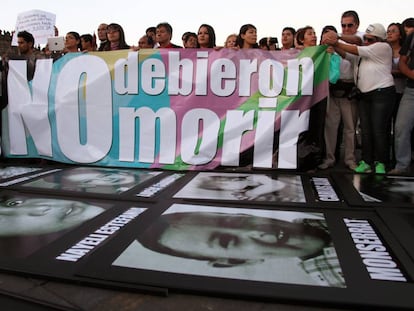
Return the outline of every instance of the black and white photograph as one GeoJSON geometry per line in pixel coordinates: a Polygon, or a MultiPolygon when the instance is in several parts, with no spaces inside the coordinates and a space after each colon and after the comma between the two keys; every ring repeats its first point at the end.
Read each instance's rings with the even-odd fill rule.
{"type": "Polygon", "coordinates": [[[67,232],[107,211],[114,204],[97,202],[75,198],[71,199],[58,197],[51,197],[39,195],[26,194],[8,191],[4,191],[0,193],[0,257],[24,257],[30,254],[58,238],[67,232]]]}
{"type": "Polygon", "coordinates": [[[121,194],[147,181],[162,173],[149,170],[127,169],[92,167],[78,167],[76,168],[68,169],[45,176],[21,185],[24,188],[29,188],[77,192],[81,193],[115,195],[121,194]]]}
{"type": "Polygon", "coordinates": [[[0,181],[22,175],[30,173],[41,170],[43,168],[38,167],[34,167],[16,166],[10,166],[6,167],[0,167],[0,181]]]}
{"type": "Polygon", "coordinates": [[[255,281],[284,283],[344,288],[346,285],[341,268],[326,221],[322,213],[308,213],[288,211],[263,210],[199,205],[173,204],[127,247],[112,264],[113,266],[211,277],[255,281]]]}
{"type": "Polygon", "coordinates": [[[306,203],[305,194],[302,183],[301,176],[297,175],[279,175],[275,177],[265,174],[237,173],[215,172],[200,172],[179,191],[174,196],[174,198],[202,199],[211,200],[255,201],[268,203],[277,202],[287,202],[306,203]]]}
{"type": "Polygon", "coordinates": [[[50,173],[59,171],[63,168],[53,167],[44,168],[37,166],[12,165],[8,166],[0,167],[0,187],[4,188],[25,182],[50,173]]]}

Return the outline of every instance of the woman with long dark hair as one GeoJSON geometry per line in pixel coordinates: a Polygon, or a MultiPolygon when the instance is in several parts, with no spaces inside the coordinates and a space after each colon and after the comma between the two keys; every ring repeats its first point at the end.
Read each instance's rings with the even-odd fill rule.
{"type": "Polygon", "coordinates": [[[198,30],[197,37],[198,44],[200,48],[214,48],[216,45],[216,37],[215,32],[213,27],[207,24],[202,24],[199,28],[198,30]]]}
{"type": "Polygon", "coordinates": [[[251,48],[259,48],[259,46],[257,42],[257,30],[255,26],[251,24],[246,24],[242,26],[241,26],[236,42],[236,46],[240,48],[240,49],[251,48]]]}
{"type": "Polygon", "coordinates": [[[123,29],[120,25],[115,23],[112,23],[108,25],[107,30],[107,34],[108,40],[106,44],[103,49],[103,51],[109,51],[125,49],[130,49],[130,46],[126,43],[125,38],[124,30],[123,29]]]}

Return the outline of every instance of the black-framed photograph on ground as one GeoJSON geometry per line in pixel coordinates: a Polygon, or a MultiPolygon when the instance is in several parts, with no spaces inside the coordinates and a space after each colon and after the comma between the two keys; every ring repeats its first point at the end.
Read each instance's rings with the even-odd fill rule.
{"type": "Polygon", "coordinates": [[[229,172],[199,172],[181,189],[173,196],[174,198],[197,199],[221,201],[253,201],[269,203],[282,202],[306,203],[306,199],[301,176],[299,175],[286,175],[274,177],[269,174],[264,174],[229,172]]]}
{"type": "Polygon", "coordinates": [[[343,174],[334,174],[333,177],[335,182],[338,186],[344,198],[345,197],[348,204],[354,206],[389,206],[393,207],[397,206],[414,207],[414,177],[406,176],[383,175],[375,174],[362,174],[347,173],[343,174]]]}
{"type": "Polygon", "coordinates": [[[316,204],[321,203],[329,203],[331,206],[341,204],[343,201],[338,195],[329,178],[314,176],[313,177],[296,174],[256,172],[252,173],[248,172],[244,173],[238,172],[198,172],[190,176],[187,183],[178,191],[172,196],[178,199],[228,202],[235,201],[238,205],[242,201],[251,202],[268,205],[281,204],[290,204],[294,205],[312,203],[316,204]]]}
{"type": "MultiPolygon", "coordinates": [[[[16,193],[18,194],[7,194],[8,198],[4,204],[10,204],[10,207],[0,206],[0,223],[7,220],[10,224],[0,228],[0,270],[12,274],[22,274],[26,277],[31,276],[46,279],[58,280],[62,282],[81,282],[74,273],[93,251],[117,237],[128,224],[134,221],[149,208],[142,206],[133,206],[123,201],[95,200],[78,198],[70,200],[64,197],[48,197],[41,195],[35,196],[28,194],[16,193]],[[12,213],[11,209],[17,210],[12,213]]],[[[143,292],[166,296],[167,290],[161,287],[136,284],[132,287],[143,292]]],[[[92,280],[83,280],[85,284],[97,286],[108,286],[108,281],[92,280]]]]}
{"type": "Polygon", "coordinates": [[[139,185],[142,185],[148,182],[153,178],[162,174],[162,172],[143,169],[104,168],[100,167],[76,167],[74,168],[67,168],[54,173],[42,176],[34,180],[19,184],[19,188],[25,191],[32,191],[46,193],[53,191],[53,193],[58,193],[62,195],[73,195],[104,198],[112,198],[124,195],[139,185]]]}
{"type": "Polygon", "coordinates": [[[7,179],[26,174],[41,170],[41,168],[40,167],[36,167],[16,166],[4,166],[0,167],[0,181],[7,180],[7,179]]]}
{"type": "Polygon", "coordinates": [[[8,166],[4,166],[0,167],[0,187],[7,187],[30,180],[49,173],[59,171],[59,168],[44,168],[37,166],[27,166],[12,165],[8,166]]]}
{"type": "Polygon", "coordinates": [[[113,262],[114,266],[151,270],[175,273],[269,282],[276,282],[322,286],[345,287],[339,262],[322,213],[305,213],[290,211],[284,211],[177,204],[173,204],[113,262]],[[325,271],[316,265],[318,261],[329,261],[331,269],[325,271]],[[286,273],[269,274],[269,269],[275,268],[286,273]],[[316,270],[323,273],[316,275],[316,270]],[[138,262],[135,258],[141,258],[138,262]],[[302,260],[297,258],[307,258],[302,260]],[[326,272],[328,276],[322,274],[326,272]]]}
{"type": "Polygon", "coordinates": [[[121,242],[115,241],[98,250],[89,259],[76,273],[81,278],[94,278],[125,286],[136,284],[165,287],[174,290],[207,293],[217,295],[232,295],[249,298],[304,301],[317,304],[334,303],[344,306],[399,308],[408,308],[414,306],[411,298],[413,290],[414,263],[391,232],[374,211],[336,209],[328,210],[309,209],[287,210],[281,207],[277,210],[245,206],[235,207],[231,205],[219,206],[174,203],[140,228],[127,228],[121,242]]]}
{"type": "Polygon", "coordinates": [[[21,258],[26,257],[84,223],[102,214],[107,210],[113,207],[114,203],[102,201],[85,200],[80,198],[73,198],[52,196],[4,190],[0,192],[0,258],[21,258]]]}

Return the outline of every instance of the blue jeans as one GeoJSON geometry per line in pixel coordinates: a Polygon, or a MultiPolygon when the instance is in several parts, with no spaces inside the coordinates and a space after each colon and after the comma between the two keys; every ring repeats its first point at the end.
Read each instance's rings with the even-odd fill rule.
{"type": "Polygon", "coordinates": [[[394,85],[391,87],[383,88],[362,94],[361,99],[358,104],[358,109],[360,118],[361,136],[361,159],[372,166],[375,161],[381,162],[388,166],[390,158],[391,119],[395,103],[396,94],[394,85]]]}
{"type": "Polygon", "coordinates": [[[414,126],[414,88],[405,87],[405,89],[399,105],[395,126],[395,145],[396,169],[405,171],[409,169],[411,162],[411,133],[414,126]]]}

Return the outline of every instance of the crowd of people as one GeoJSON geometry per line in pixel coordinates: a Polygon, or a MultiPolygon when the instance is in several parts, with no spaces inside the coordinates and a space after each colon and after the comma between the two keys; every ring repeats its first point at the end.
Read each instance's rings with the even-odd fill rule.
{"type": "MultiPolygon", "coordinates": [[[[396,21],[386,27],[379,23],[371,23],[364,32],[359,29],[360,21],[356,11],[351,10],[343,13],[340,19],[342,29],[339,33],[333,25],[328,25],[322,30],[319,43],[315,29],[311,26],[300,28],[286,27],[282,29],[280,44],[277,37],[268,37],[258,40],[256,27],[251,24],[242,25],[238,34],[229,34],[223,45],[217,44],[214,28],[208,24],[201,24],[197,32],[188,31],[183,34],[181,44],[172,43],[173,28],[167,21],[148,28],[135,45],[130,45],[126,42],[123,27],[116,23],[101,23],[97,29],[97,36],[90,34],[81,35],[75,31],[70,31],[65,35],[64,48],[60,51],[51,51],[47,45],[42,51],[36,51],[33,35],[26,31],[18,32],[17,39],[19,56],[28,59],[28,81],[33,77],[36,59],[43,57],[57,58],[66,53],[98,51],[111,51],[124,49],[133,50],[159,48],[210,48],[251,49],[278,50],[303,49],[321,44],[328,46],[327,50],[331,55],[330,86],[328,104],[319,112],[324,131],[321,148],[324,152],[323,158],[316,166],[323,170],[334,166],[338,161],[338,147],[343,143],[344,150],[343,161],[348,168],[358,173],[395,174],[406,174],[410,172],[412,148],[412,130],[414,126],[414,58],[410,55],[413,48],[414,18],[407,18],[403,21],[396,21]],[[355,153],[359,143],[361,148],[361,156],[355,153]]],[[[7,70],[7,55],[2,61],[3,72],[7,70]]],[[[3,73],[3,98],[7,98],[4,75],[3,73]]],[[[58,36],[58,31],[55,27],[55,35],[58,36]]],[[[3,101],[3,106],[8,103],[3,101]]]]}

